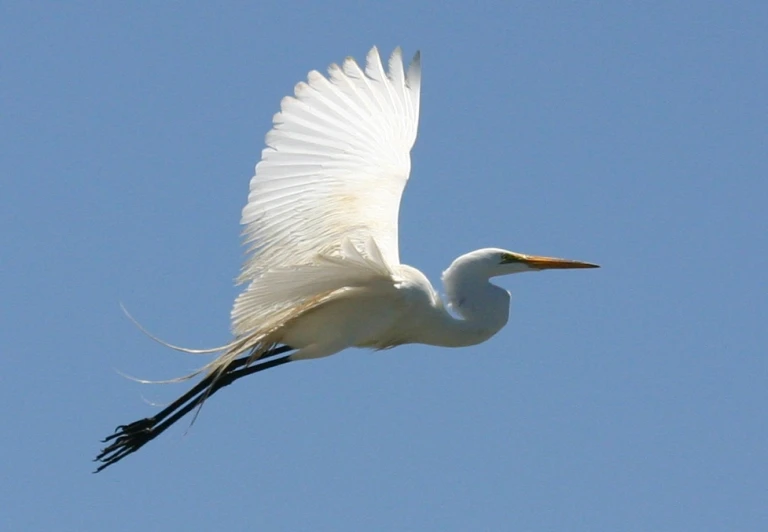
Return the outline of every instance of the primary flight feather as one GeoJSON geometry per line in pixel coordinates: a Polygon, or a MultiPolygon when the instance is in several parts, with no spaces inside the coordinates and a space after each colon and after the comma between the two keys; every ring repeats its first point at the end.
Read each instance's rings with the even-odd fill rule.
{"type": "Polygon", "coordinates": [[[329,67],[327,77],[313,70],[281,104],[255,172],[241,220],[248,255],[238,281],[247,285],[234,304],[232,312],[233,341],[217,350],[219,356],[192,375],[206,375],[197,385],[155,416],[124,425],[104,440],[108,444],[97,457],[99,471],[141,448],[217,391],[244,376],[295,360],[325,357],[350,347],[381,349],[412,343],[456,347],[483,343],[508,322],[510,293],[489,281],[494,276],[547,269],[594,268],[595,264],[522,254],[495,248],[481,249],[458,257],[442,275],[447,306],[422,272],[400,263],[398,249],[398,216],[401,197],[411,171],[410,153],[417,136],[421,73],[419,53],[405,70],[400,49],[393,51],[386,70],[375,47],[368,53],[364,70],[351,58],[329,67]]]}

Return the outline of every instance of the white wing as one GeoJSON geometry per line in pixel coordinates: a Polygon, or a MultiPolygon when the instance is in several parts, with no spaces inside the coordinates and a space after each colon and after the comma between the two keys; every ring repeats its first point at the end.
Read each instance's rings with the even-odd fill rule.
{"type": "MultiPolygon", "coordinates": [[[[236,335],[254,334],[275,316],[309,303],[330,288],[337,290],[345,286],[344,280],[334,273],[332,284],[315,279],[327,265],[319,256],[340,256],[350,258],[357,253],[364,253],[372,276],[386,272],[399,263],[398,244],[398,217],[400,200],[410,172],[410,151],[416,139],[419,113],[420,65],[418,52],[405,74],[400,48],[393,52],[386,73],[376,47],[368,52],[365,72],[349,57],[342,66],[330,65],[328,79],[314,70],[308,74],[308,83],[298,83],[294,96],[283,98],[280,111],[273,119],[274,127],[267,135],[265,149],[251,181],[248,203],[242,212],[245,240],[251,254],[244,266],[238,281],[252,284],[237,298],[232,312],[233,328],[236,335]],[[281,272],[291,271],[292,284],[281,272]]],[[[360,280],[348,279],[351,286],[360,280]]]]}
{"type": "Polygon", "coordinates": [[[349,57],[342,66],[330,65],[328,79],[316,71],[309,72],[308,83],[298,83],[294,96],[283,98],[280,111],[273,119],[274,127],[266,136],[266,148],[251,180],[248,202],[242,213],[245,241],[252,254],[244,265],[239,282],[253,280],[268,270],[312,263],[317,255],[334,253],[344,237],[361,246],[370,238],[374,239],[389,264],[399,264],[397,223],[401,196],[410,172],[410,151],[416,139],[419,112],[420,66],[418,53],[405,74],[400,49],[396,49],[390,58],[388,72],[384,70],[376,47],[368,52],[365,72],[349,57]]]}

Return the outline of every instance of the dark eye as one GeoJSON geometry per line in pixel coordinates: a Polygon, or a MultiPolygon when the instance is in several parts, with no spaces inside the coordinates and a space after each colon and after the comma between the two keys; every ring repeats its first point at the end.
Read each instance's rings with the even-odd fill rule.
{"type": "Polygon", "coordinates": [[[512,263],[519,262],[519,257],[510,253],[504,253],[501,257],[501,264],[507,264],[512,263]]]}

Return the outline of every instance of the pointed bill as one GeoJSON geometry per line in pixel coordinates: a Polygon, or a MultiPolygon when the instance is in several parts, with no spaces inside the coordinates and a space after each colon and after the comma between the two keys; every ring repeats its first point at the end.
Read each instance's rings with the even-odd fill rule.
{"type": "Polygon", "coordinates": [[[599,265],[567,259],[539,256],[526,255],[519,258],[520,262],[526,263],[529,267],[541,270],[548,269],[572,269],[595,268],[599,268],[599,265]]]}

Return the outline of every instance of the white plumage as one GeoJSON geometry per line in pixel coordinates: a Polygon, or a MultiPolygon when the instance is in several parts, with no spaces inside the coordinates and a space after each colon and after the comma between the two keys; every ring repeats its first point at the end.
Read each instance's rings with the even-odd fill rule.
{"type": "Polygon", "coordinates": [[[331,65],[328,78],[315,71],[309,73],[307,83],[301,82],[295,87],[295,97],[283,98],[280,111],[273,119],[274,127],[266,136],[266,146],[250,184],[248,203],[242,212],[245,240],[251,253],[243,268],[239,281],[252,283],[236,301],[232,312],[233,332],[237,335],[248,334],[260,327],[264,309],[286,306],[285,292],[274,292],[275,301],[268,301],[270,296],[263,287],[274,273],[314,264],[318,256],[337,254],[344,237],[360,248],[373,240],[381,251],[383,264],[398,265],[398,216],[400,200],[410,172],[410,152],[416,138],[419,115],[420,65],[418,53],[405,74],[400,49],[392,53],[386,73],[375,46],[368,54],[364,73],[352,58],[347,58],[341,66],[331,65]]]}
{"type": "Polygon", "coordinates": [[[241,221],[249,254],[238,280],[248,286],[236,300],[232,312],[233,341],[217,350],[219,356],[195,374],[208,373],[207,378],[155,417],[122,426],[108,440],[115,439],[98,457],[104,468],[141,447],[216,390],[242,376],[293,360],[323,357],[353,346],[382,349],[411,342],[443,346],[467,346],[487,340],[503,327],[509,315],[509,292],[489,282],[493,276],[552,268],[593,268],[593,264],[554,258],[530,256],[494,248],[477,250],[457,258],[442,276],[451,314],[426,277],[414,268],[400,263],[398,248],[398,219],[401,197],[411,171],[410,153],[418,132],[421,69],[418,52],[405,72],[399,48],[391,55],[386,71],[375,46],[368,54],[364,72],[351,57],[328,69],[328,78],[315,71],[295,87],[295,96],[284,98],[255,171],[241,221]],[[289,349],[294,353],[280,359],[265,360],[289,349]]]}

